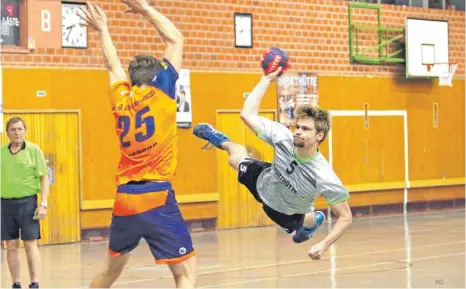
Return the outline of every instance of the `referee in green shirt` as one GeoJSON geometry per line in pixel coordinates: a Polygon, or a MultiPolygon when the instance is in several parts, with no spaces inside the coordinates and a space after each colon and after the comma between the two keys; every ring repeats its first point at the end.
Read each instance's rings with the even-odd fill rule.
{"type": "Polygon", "coordinates": [[[41,238],[39,220],[44,218],[47,213],[47,202],[49,191],[48,169],[41,149],[36,145],[24,140],[27,128],[25,123],[20,117],[13,117],[6,123],[6,133],[11,142],[1,146],[1,233],[2,241],[6,241],[7,247],[7,262],[13,283],[12,288],[21,288],[20,278],[19,241],[20,236],[24,243],[28,263],[30,282],[29,288],[40,288],[38,279],[40,266],[40,257],[37,240],[41,238]],[[39,205],[37,194],[41,191],[41,202],[39,205]]]}

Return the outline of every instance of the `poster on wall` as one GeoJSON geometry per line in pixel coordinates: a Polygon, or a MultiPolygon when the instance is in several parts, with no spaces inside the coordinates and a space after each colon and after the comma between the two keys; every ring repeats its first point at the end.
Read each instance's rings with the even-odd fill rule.
{"type": "Polygon", "coordinates": [[[286,74],[279,78],[277,82],[278,106],[278,121],[282,124],[288,127],[294,126],[295,122],[295,111],[296,107],[302,104],[311,104],[317,107],[318,103],[318,80],[317,74],[302,72],[287,72],[286,74]]]}
{"type": "Polygon", "coordinates": [[[191,100],[190,79],[190,73],[189,69],[181,69],[179,75],[176,85],[176,92],[177,114],[177,126],[180,128],[190,128],[192,125],[192,104],[191,100]]]}
{"type": "Polygon", "coordinates": [[[0,133],[3,133],[3,97],[2,99],[3,95],[2,76],[2,67],[0,64],[0,133]]]}

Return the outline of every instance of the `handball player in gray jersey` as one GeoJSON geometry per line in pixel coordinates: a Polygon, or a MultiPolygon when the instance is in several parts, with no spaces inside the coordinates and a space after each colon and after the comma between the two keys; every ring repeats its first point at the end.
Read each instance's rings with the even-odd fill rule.
{"type": "Polygon", "coordinates": [[[320,259],[322,255],[352,224],[352,214],[347,201],[349,193],[318,148],[319,144],[325,139],[330,128],[330,117],[327,111],[308,105],[302,105],[296,109],[296,121],[294,133],[282,124],[259,116],[260,104],[272,81],[276,81],[282,67],[274,72],[263,76],[245,101],[241,114],[241,118],[245,123],[256,135],[274,148],[274,159],[272,163],[268,163],[250,158],[244,146],[231,141],[229,137],[217,130],[209,124],[203,123],[196,125],[193,130],[193,134],[220,149],[228,151],[229,157],[229,165],[238,171],[238,179],[241,184],[245,185],[257,201],[262,203],[263,209],[269,218],[291,235],[294,242],[300,243],[310,239],[325,219],[324,213],[320,211],[314,211],[314,200],[322,194],[337,220],[331,232],[320,242],[311,247],[308,253],[312,259],[320,259]]]}

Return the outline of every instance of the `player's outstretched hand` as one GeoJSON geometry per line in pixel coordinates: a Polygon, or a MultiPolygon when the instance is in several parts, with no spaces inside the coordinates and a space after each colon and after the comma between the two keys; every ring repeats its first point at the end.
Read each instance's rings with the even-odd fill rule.
{"type": "Polygon", "coordinates": [[[129,7],[130,8],[126,10],[125,13],[129,13],[138,14],[144,12],[149,6],[147,0],[122,0],[120,1],[129,7]]]}
{"type": "Polygon", "coordinates": [[[97,31],[100,32],[107,27],[107,18],[105,14],[102,9],[98,6],[97,5],[93,5],[89,2],[86,2],[86,9],[80,8],[80,10],[78,10],[77,14],[83,21],[79,24],[86,26],[91,27],[97,31]]]}
{"type": "Polygon", "coordinates": [[[266,77],[270,79],[271,82],[275,81],[281,76],[278,76],[282,70],[284,68],[280,66],[279,67],[277,70],[266,75],[266,77]]]}
{"type": "Polygon", "coordinates": [[[313,246],[312,246],[308,253],[309,257],[314,260],[320,260],[323,254],[326,250],[327,249],[323,243],[321,242],[317,244],[313,246]]]}

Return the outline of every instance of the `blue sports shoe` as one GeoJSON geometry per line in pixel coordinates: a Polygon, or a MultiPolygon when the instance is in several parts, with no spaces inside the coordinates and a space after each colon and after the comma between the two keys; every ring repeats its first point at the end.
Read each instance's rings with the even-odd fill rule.
{"type": "Polygon", "coordinates": [[[315,213],[316,223],[312,228],[305,228],[304,226],[298,229],[295,234],[292,238],[295,243],[301,243],[310,239],[316,231],[324,221],[325,217],[324,213],[320,211],[316,211],[315,213]]]}
{"type": "Polygon", "coordinates": [[[193,128],[193,134],[197,137],[208,141],[208,143],[202,148],[204,149],[208,147],[209,143],[216,147],[220,149],[224,149],[221,146],[222,143],[227,141],[231,141],[225,134],[218,131],[212,126],[206,123],[202,123],[197,125],[193,128]]]}

